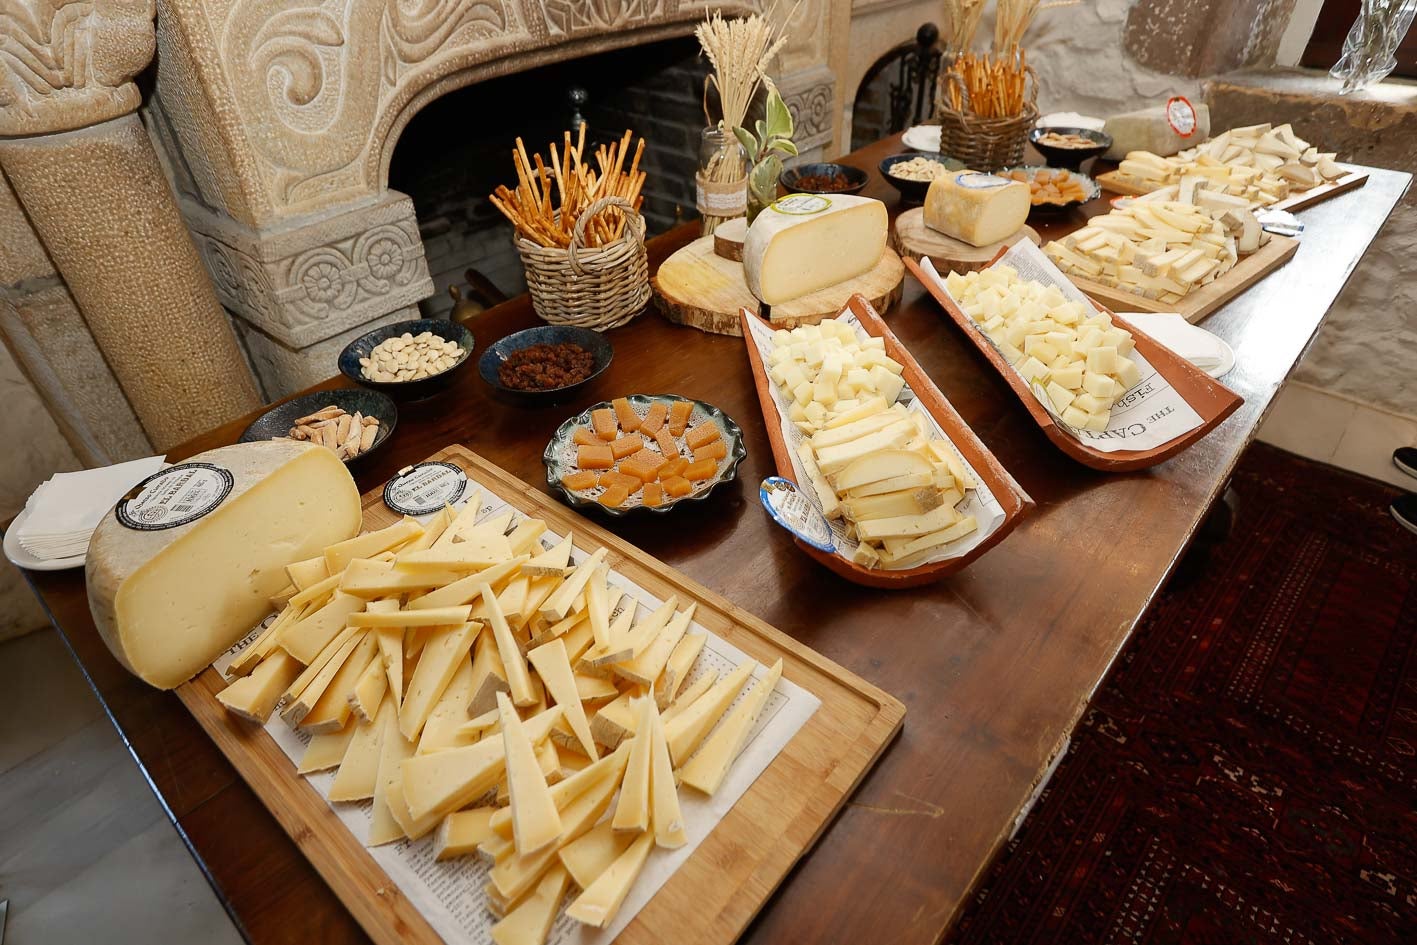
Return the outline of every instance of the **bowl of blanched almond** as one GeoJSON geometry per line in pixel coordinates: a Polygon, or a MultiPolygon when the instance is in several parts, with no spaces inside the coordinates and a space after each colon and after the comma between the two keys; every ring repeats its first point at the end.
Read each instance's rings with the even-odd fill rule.
{"type": "Polygon", "coordinates": [[[381,326],[350,342],[339,356],[339,368],[344,375],[362,386],[385,392],[396,400],[411,401],[428,398],[448,388],[454,375],[469,362],[474,343],[472,333],[459,323],[442,319],[422,319],[381,326]]]}
{"type": "Polygon", "coordinates": [[[965,165],[957,159],[938,153],[911,152],[888,157],[880,163],[879,170],[883,177],[900,192],[903,201],[910,203],[923,203],[931,182],[937,177],[953,171],[962,170],[965,165]]]}

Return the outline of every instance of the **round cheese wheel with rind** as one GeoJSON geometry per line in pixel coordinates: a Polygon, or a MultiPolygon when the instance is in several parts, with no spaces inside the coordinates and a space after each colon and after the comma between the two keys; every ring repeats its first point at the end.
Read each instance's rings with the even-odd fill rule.
{"type": "Polygon", "coordinates": [[[328,545],[358,535],[362,520],[361,496],[350,473],[330,449],[295,441],[281,440],[233,445],[198,454],[183,462],[208,464],[231,474],[230,490],[211,511],[185,524],[146,530],[123,523],[115,509],[104,518],[92,537],[86,561],[86,579],[91,612],[102,639],[124,667],[155,687],[170,690],[201,671],[246,634],[271,611],[270,598],[290,584],[284,566],[319,554],[328,545]]]}

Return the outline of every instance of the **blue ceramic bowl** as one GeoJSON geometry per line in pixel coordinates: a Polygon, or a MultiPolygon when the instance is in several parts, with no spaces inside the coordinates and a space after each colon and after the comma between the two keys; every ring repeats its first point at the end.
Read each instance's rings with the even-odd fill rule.
{"type": "Polygon", "coordinates": [[[964,163],[954,158],[939,153],[909,152],[885,158],[879,165],[880,173],[901,195],[903,201],[910,203],[923,203],[931,182],[927,180],[913,180],[893,176],[890,169],[897,164],[923,157],[942,165],[948,170],[952,171],[965,169],[964,163]]]}
{"type": "Polygon", "coordinates": [[[254,421],[240,436],[238,442],[264,441],[287,436],[296,419],[309,415],[329,406],[338,406],[351,415],[358,413],[379,419],[379,430],[370,448],[346,463],[362,460],[376,451],[389,439],[397,424],[398,410],[391,398],[377,391],[356,389],[338,389],[310,393],[284,402],[271,408],[254,421]]]}
{"type": "Polygon", "coordinates": [[[857,194],[864,188],[869,179],[867,172],[857,168],[837,163],[807,163],[784,170],[781,174],[779,180],[782,186],[790,192],[821,194],[857,194]],[[843,175],[848,183],[847,187],[837,190],[826,190],[803,186],[801,182],[803,178],[820,175],[831,176],[838,174],[843,175]]]}
{"type": "Polygon", "coordinates": [[[340,371],[347,377],[361,386],[382,392],[399,401],[417,401],[431,397],[450,386],[455,375],[468,364],[475,342],[470,331],[459,323],[443,319],[420,319],[381,326],[350,342],[340,354],[338,364],[340,371]],[[450,368],[434,376],[416,380],[387,382],[373,381],[363,377],[360,359],[369,357],[372,350],[383,341],[406,333],[416,336],[426,331],[457,344],[464,350],[461,358],[450,368]]]}
{"type": "Polygon", "coordinates": [[[523,406],[545,406],[565,402],[587,386],[609,366],[613,357],[613,350],[610,343],[601,333],[580,327],[546,325],[518,331],[499,340],[485,349],[479,359],[478,368],[481,378],[498,393],[500,399],[523,406]],[[591,374],[583,380],[562,387],[536,391],[531,391],[509,388],[502,383],[498,372],[499,368],[515,352],[537,344],[555,345],[565,343],[575,344],[592,354],[593,366],[591,374]]]}

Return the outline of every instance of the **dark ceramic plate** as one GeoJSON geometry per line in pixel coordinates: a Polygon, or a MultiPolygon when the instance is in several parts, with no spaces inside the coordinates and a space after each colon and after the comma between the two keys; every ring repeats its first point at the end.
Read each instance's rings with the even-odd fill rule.
{"type": "MultiPolygon", "coordinates": [[[[1038,214],[1046,215],[1059,213],[1080,206],[1084,203],[1101,195],[1101,187],[1092,177],[1070,169],[1069,174],[1080,182],[1086,195],[1083,200],[1076,200],[1061,204],[1053,203],[1032,204],[1029,215],[1038,214]]],[[[1062,168],[1042,167],[1031,164],[1004,168],[996,172],[1000,175],[1015,171],[1022,171],[1031,179],[1037,172],[1045,170],[1050,171],[1060,170],[1062,168]]]]}
{"type": "MultiPolygon", "coordinates": [[[[715,423],[728,450],[716,476],[693,484],[693,490],[687,495],[655,507],[642,506],[640,494],[631,496],[627,505],[617,508],[609,508],[600,504],[596,499],[604,490],[598,486],[582,491],[570,490],[561,483],[562,478],[576,470],[576,446],[572,440],[576,427],[590,425],[592,410],[612,407],[611,402],[600,402],[563,422],[554,433],[543,454],[548,485],[563,496],[567,503],[578,508],[593,507],[611,516],[619,517],[640,509],[663,514],[683,502],[704,500],[719,483],[731,481],[746,453],[741,430],[737,424],[717,407],[700,401],[687,401],[693,404],[688,427],[707,421],[715,423]]],[[[654,402],[671,403],[688,399],[672,395],[655,395],[633,394],[626,399],[642,418],[654,402]]],[[[659,450],[651,437],[647,442],[648,449],[659,450]]]]}
{"type": "Polygon", "coordinates": [[[1099,156],[1112,146],[1113,140],[1106,132],[1091,129],[1072,127],[1043,127],[1030,130],[1028,137],[1029,142],[1042,155],[1049,166],[1077,171],[1085,160],[1099,156]],[[1062,134],[1073,134],[1094,141],[1096,146],[1085,148],[1069,148],[1053,146],[1039,143],[1039,137],[1050,132],[1062,134]]]}
{"type": "Polygon", "coordinates": [[[940,164],[950,171],[965,169],[964,163],[954,158],[939,153],[909,152],[885,158],[879,165],[880,174],[894,187],[899,191],[903,200],[910,203],[923,203],[931,182],[901,178],[892,175],[891,169],[897,164],[923,157],[940,164]]]}
{"type": "Polygon", "coordinates": [[[325,407],[338,406],[351,415],[358,413],[377,418],[380,422],[378,432],[371,447],[347,463],[359,461],[377,451],[390,437],[397,424],[398,410],[391,398],[377,391],[356,389],[341,389],[313,392],[274,406],[259,417],[240,435],[239,442],[263,441],[287,436],[294,420],[316,412],[325,407]]]}
{"type": "Polygon", "coordinates": [[[866,171],[838,163],[809,163],[796,166],[783,171],[779,179],[782,186],[790,192],[821,194],[857,194],[864,188],[869,178],[866,171]],[[837,174],[843,175],[848,183],[847,187],[836,190],[826,190],[802,185],[803,178],[814,176],[833,176],[837,174]]]}
{"type": "Polygon", "coordinates": [[[350,342],[340,354],[338,364],[340,371],[354,382],[364,387],[383,392],[400,401],[414,401],[426,399],[444,390],[452,383],[453,377],[468,364],[474,345],[472,333],[459,323],[443,319],[420,319],[381,326],[350,342]],[[446,340],[455,341],[464,352],[452,367],[434,376],[417,380],[386,382],[371,381],[363,376],[360,359],[369,357],[372,350],[384,340],[405,334],[416,336],[427,331],[446,340]]]}
{"type": "Polygon", "coordinates": [[[500,399],[526,406],[545,406],[565,402],[587,386],[609,366],[613,357],[613,349],[610,343],[601,333],[580,327],[546,325],[518,331],[501,339],[485,349],[479,359],[478,368],[481,378],[498,393],[500,399]],[[558,388],[536,391],[517,390],[503,385],[498,374],[499,367],[515,352],[536,344],[556,344],[573,343],[590,352],[593,358],[592,373],[583,380],[558,388]]]}

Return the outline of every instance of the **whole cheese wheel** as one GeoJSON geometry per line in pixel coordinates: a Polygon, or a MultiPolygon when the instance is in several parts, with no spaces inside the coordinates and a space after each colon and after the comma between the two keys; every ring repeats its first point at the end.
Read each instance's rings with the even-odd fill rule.
{"type": "Polygon", "coordinates": [[[762,210],[748,229],[742,256],[747,288],[767,305],[786,302],[870,272],[880,261],[886,247],[889,214],[881,201],[854,195],[793,194],[762,210]]]}
{"type": "Polygon", "coordinates": [[[1005,239],[1024,227],[1031,206],[1030,188],[1026,183],[972,171],[963,171],[934,178],[928,190],[923,210],[924,223],[929,227],[975,246],[985,246],[1005,239]]]}
{"type": "Polygon", "coordinates": [[[284,566],[319,554],[326,546],[358,534],[362,520],[360,493],[348,471],[331,450],[293,440],[238,444],[208,451],[150,477],[121,500],[94,532],[87,555],[86,578],[90,607],[100,635],[118,660],[133,673],[157,688],[171,689],[197,674],[253,628],[272,609],[268,599],[290,583],[284,566]]]}

